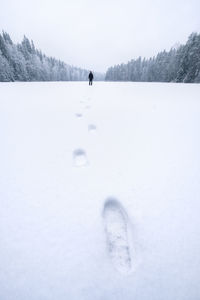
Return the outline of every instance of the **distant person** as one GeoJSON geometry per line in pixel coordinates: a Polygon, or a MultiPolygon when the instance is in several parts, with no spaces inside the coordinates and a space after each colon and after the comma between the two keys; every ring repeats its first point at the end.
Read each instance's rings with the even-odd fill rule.
{"type": "Polygon", "coordinates": [[[89,75],[88,76],[89,81],[89,85],[92,85],[93,79],[94,77],[92,72],[90,71],[89,75]]]}

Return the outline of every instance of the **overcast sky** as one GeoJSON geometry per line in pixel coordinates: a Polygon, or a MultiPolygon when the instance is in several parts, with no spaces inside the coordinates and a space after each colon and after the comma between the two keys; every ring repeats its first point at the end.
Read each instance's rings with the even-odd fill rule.
{"type": "Polygon", "coordinates": [[[46,54],[57,58],[63,60],[67,63],[77,66],[98,71],[105,71],[109,66],[127,61],[138,56],[149,57],[164,49],[168,50],[178,42],[185,43],[189,35],[194,31],[200,32],[200,0],[92,0],[0,0],[0,29],[8,32],[11,36],[14,42],[21,42],[24,34],[30,39],[34,41],[36,47],[40,49],[46,54]]]}

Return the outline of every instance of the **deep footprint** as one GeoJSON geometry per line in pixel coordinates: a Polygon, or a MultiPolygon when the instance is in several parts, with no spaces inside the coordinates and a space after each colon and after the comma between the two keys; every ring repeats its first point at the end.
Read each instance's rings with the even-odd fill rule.
{"type": "Polygon", "coordinates": [[[88,127],[88,131],[92,133],[94,133],[96,130],[96,126],[93,124],[89,124],[88,127]]]}
{"type": "Polygon", "coordinates": [[[73,158],[75,166],[79,167],[80,166],[84,166],[88,164],[86,153],[83,149],[77,149],[73,151],[73,158]]]}
{"type": "Polygon", "coordinates": [[[82,114],[81,113],[77,113],[75,114],[77,118],[81,118],[82,116],[82,114]]]}
{"type": "Polygon", "coordinates": [[[116,199],[112,198],[108,198],[104,204],[103,217],[105,225],[105,229],[107,245],[108,251],[112,262],[114,266],[120,273],[127,274],[132,271],[132,260],[130,250],[129,240],[128,233],[128,217],[125,211],[121,205],[116,199]]]}

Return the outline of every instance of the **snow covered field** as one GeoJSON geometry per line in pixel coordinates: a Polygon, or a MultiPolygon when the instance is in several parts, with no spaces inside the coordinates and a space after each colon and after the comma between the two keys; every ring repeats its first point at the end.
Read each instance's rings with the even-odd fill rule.
{"type": "Polygon", "coordinates": [[[123,83],[95,82],[91,88],[86,82],[62,82],[60,83],[0,83],[0,243],[0,300],[7,300],[134,300],[200,300],[200,143],[199,137],[200,125],[200,85],[156,83],[123,83]]]}

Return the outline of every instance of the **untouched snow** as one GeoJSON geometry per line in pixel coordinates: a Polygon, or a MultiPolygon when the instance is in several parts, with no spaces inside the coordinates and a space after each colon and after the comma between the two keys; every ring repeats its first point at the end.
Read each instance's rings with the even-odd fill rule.
{"type": "Polygon", "coordinates": [[[5,300],[103,300],[189,300],[200,300],[200,216],[200,142],[199,138],[200,120],[200,85],[190,84],[132,83],[122,83],[96,82],[91,87],[85,82],[62,83],[0,83],[0,90],[0,223],[0,299],[5,300]]]}

